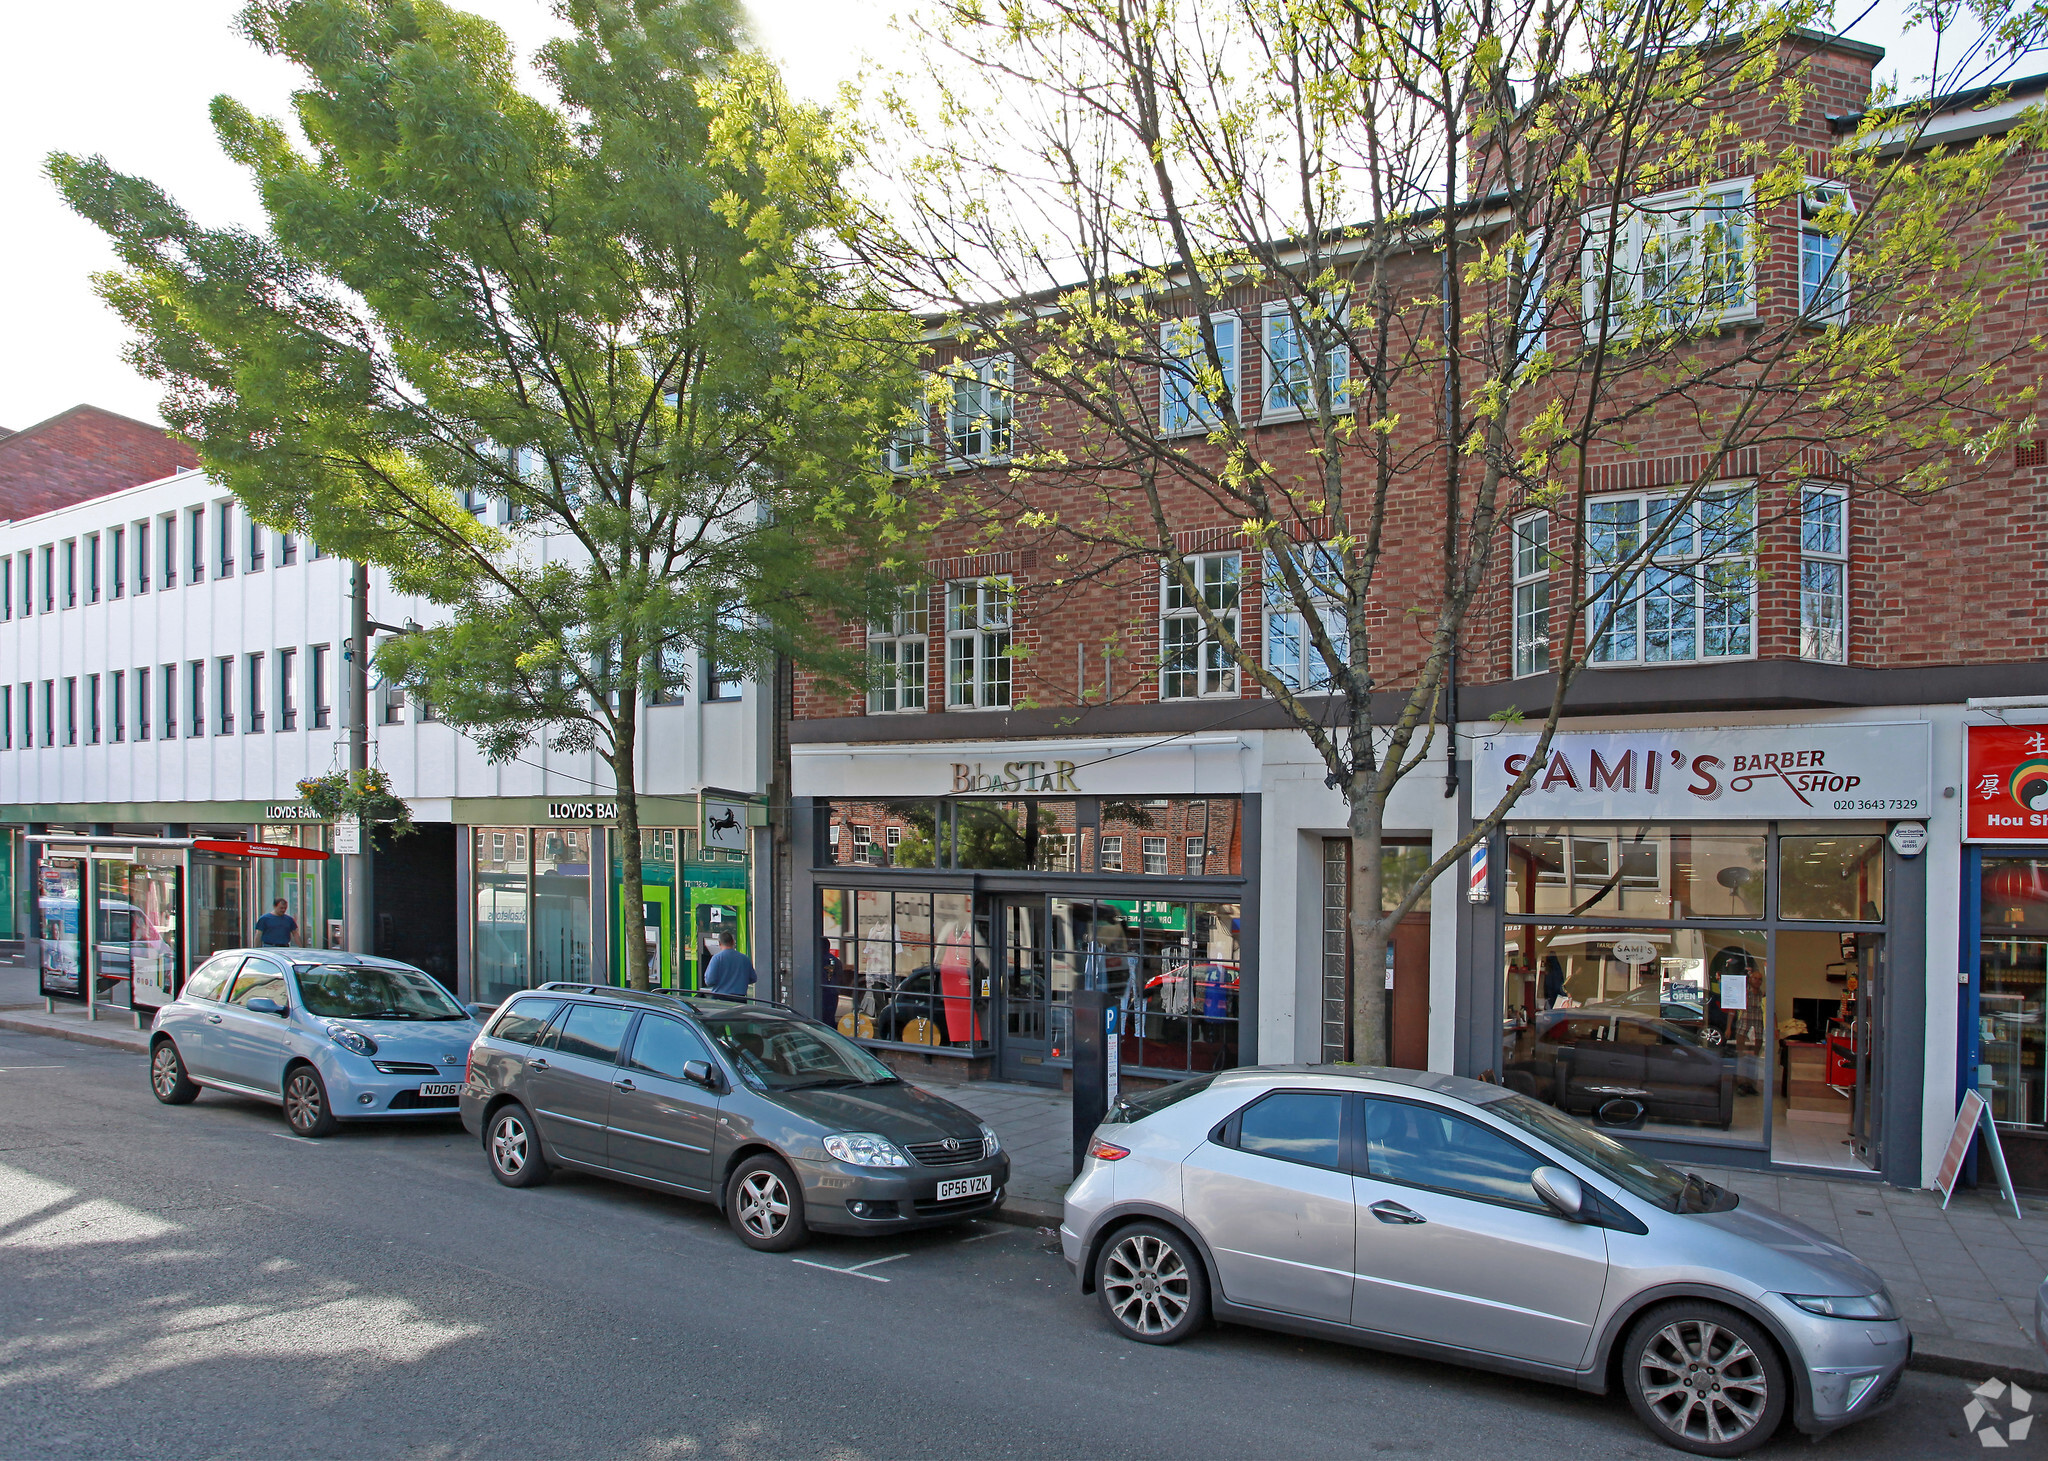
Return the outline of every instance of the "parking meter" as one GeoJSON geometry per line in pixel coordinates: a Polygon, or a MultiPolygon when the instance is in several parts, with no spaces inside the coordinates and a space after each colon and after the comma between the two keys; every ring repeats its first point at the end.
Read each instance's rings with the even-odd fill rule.
{"type": "Polygon", "coordinates": [[[1111,993],[1101,989],[1077,989],[1072,994],[1073,1042],[1073,1171],[1078,1177],[1093,1133],[1118,1098],[1119,1068],[1118,1008],[1111,993]]]}

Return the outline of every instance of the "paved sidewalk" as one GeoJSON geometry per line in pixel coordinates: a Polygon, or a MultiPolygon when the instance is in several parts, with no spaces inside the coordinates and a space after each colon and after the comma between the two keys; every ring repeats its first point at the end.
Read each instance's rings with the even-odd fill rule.
{"type": "Polygon", "coordinates": [[[84,1008],[59,1002],[54,1013],[46,1013],[40,1001],[33,1005],[13,1007],[0,1006],[0,1028],[23,1033],[51,1035],[86,1043],[141,1052],[147,1050],[147,1032],[136,1027],[132,1013],[127,1009],[104,1008],[97,1020],[88,1021],[84,1008]]]}

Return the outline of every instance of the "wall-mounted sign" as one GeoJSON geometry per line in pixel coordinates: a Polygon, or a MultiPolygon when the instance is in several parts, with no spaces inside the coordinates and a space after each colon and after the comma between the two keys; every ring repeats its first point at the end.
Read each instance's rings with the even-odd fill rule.
{"type": "Polygon", "coordinates": [[[704,848],[731,851],[746,851],[748,832],[747,806],[744,800],[720,797],[706,792],[700,796],[701,818],[700,834],[704,848]]]}
{"type": "MultiPolygon", "coordinates": [[[[1748,726],[1604,732],[1564,732],[1554,735],[1546,758],[1509,815],[1516,820],[1629,820],[1923,818],[1930,812],[1930,729],[1926,722],[1748,726]]],[[[1538,737],[1501,735],[1479,741],[1474,797],[1482,808],[1496,802],[1528,765],[1538,737]]]]}
{"type": "Polygon", "coordinates": [[[1925,848],[1928,838],[1926,824],[1917,822],[1900,822],[1893,827],[1889,837],[1891,846],[1899,856],[1907,858],[1917,857],[1925,848]]]}
{"type": "Polygon", "coordinates": [[[616,801],[561,802],[551,801],[546,804],[546,813],[548,821],[577,822],[615,822],[619,814],[616,801]]]}
{"type": "Polygon", "coordinates": [[[2048,841],[2048,725],[1966,725],[1965,841],[2048,841]]]}
{"type": "Polygon", "coordinates": [[[316,809],[304,803],[271,804],[264,807],[261,820],[271,822],[294,821],[319,821],[324,820],[316,809]]]}
{"type": "Polygon", "coordinates": [[[986,791],[1006,794],[1080,792],[1075,778],[1076,762],[1070,759],[1013,761],[1002,763],[992,770],[983,762],[951,762],[953,793],[960,794],[986,791]]]}

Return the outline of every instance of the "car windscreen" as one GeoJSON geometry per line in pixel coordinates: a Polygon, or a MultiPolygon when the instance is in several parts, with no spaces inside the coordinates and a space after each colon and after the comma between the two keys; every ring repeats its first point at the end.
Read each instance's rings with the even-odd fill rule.
{"type": "Polygon", "coordinates": [[[421,1021],[458,1020],[467,1018],[466,1012],[427,974],[408,969],[345,965],[300,966],[296,972],[302,1006],[315,1017],[334,1018],[421,1021]]]}
{"type": "Polygon", "coordinates": [[[1483,1110],[1559,1148],[1633,1194],[1670,1212],[1722,1211],[1734,1207],[1739,1199],[1721,1187],[1637,1152],[1609,1136],[1582,1125],[1566,1115],[1520,1094],[1512,1094],[1486,1103],[1483,1110]]]}
{"type": "Polygon", "coordinates": [[[824,1027],[768,1015],[739,1014],[727,1016],[700,1015],[704,1029],[750,1085],[768,1092],[875,1084],[897,1080],[889,1068],[856,1045],[824,1027]]]}

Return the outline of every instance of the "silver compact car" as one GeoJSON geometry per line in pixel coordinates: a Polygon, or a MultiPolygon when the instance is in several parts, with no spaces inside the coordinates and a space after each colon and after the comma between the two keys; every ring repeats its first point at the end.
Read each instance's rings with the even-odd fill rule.
{"type": "Polygon", "coordinates": [[[529,1187],[560,1165],[715,1203],[749,1247],[779,1252],[803,1243],[811,1231],[880,1234],[938,1225],[989,1213],[1001,1205],[1010,1167],[996,1134],[968,1111],[899,1078],[877,1059],[827,1026],[765,1001],[557,983],[512,996],[474,1044],[460,1110],[467,1129],[480,1137],[493,1174],[508,1187],[529,1187]]]}
{"type": "Polygon", "coordinates": [[[309,1139],[330,1135],[344,1119],[454,1117],[476,1021],[430,974],[398,961],[336,951],[269,947],[219,952],[195,970],[174,1002],[159,1010],[150,1028],[149,1067],[152,1091],[163,1104],[186,1105],[206,1086],[279,1104],[294,1132],[309,1139]]]}
{"type": "Polygon", "coordinates": [[[1846,1249],[1784,1216],[1647,1157],[1523,1095],[1460,1077],[1376,1068],[1257,1067],[1210,1075],[1120,1101],[1094,1135],[1083,1172],[1066,1194],[1063,1254],[1113,1326],[1135,1341],[1170,1345],[1215,1319],[1313,1335],[1607,1392],[1618,1383],[1643,1423],[1665,1443],[1700,1455],[1737,1456],[1765,1442],[1788,1417],[1800,1431],[1819,1435],[1874,1413],[1893,1399],[1912,1341],[1878,1275],[1846,1249]]]}

